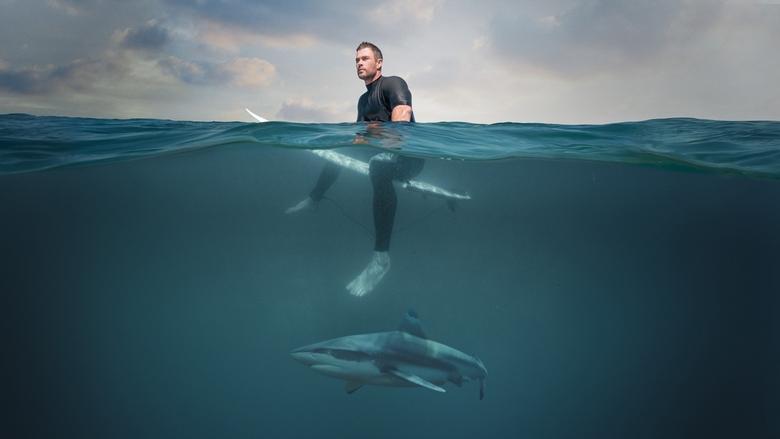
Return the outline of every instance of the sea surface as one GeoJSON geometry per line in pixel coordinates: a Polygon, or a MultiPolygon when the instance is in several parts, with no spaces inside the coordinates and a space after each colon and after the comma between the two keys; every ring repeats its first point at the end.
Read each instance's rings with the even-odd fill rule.
{"type": "Polygon", "coordinates": [[[3,336],[2,437],[155,438],[194,437],[333,438],[605,438],[780,438],[780,121],[721,121],[680,118],[593,125],[429,123],[385,125],[167,121],[147,119],[115,120],[0,114],[0,319],[3,336]],[[408,309],[416,309],[430,338],[481,358],[489,373],[484,400],[479,401],[479,384],[448,385],[444,394],[420,388],[365,387],[348,396],[339,380],[316,373],[289,357],[291,349],[330,338],[395,329],[408,309]],[[366,177],[345,170],[317,209],[289,216],[283,212],[309,194],[324,163],[308,149],[332,149],[362,159],[388,149],[426,159],[419,179],[473,197],[454,206],[398,188],[398,213],[391,247],[392,269],[376,289],[360,299],[350,295],[344,287],[367,263],[372,251],[371,183],[366,177]]]}

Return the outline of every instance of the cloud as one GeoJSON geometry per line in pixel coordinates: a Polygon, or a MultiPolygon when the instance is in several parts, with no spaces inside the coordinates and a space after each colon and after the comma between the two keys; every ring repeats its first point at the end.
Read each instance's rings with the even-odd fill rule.
{"type": "Polygon", "coordinates": [[[246,44],[250,43],[256,39],[256,35],[244,29],[239,29],[231,28],[215,22],[204,20],[202,26],[199,26],[200,30],[198,31],[197,38],[201,43],[210,48],[233,53],[239,52],[241,47],[246,44]]]}
{"type": "Polygon", "coordinates": [[[227,6],[223,0],[200,0],[196,2],[188,0],[164,0],[167,5],[177,11],[216,23],[241,26],[246,29],[259,33],[274,34],[293,32],[298,33],[305,32],[307,24],[329,22],[335,26],[338,24],[336,10],[331,10],[330,3],[313,0],[292,2],[288,1],[273,1],[259,2],[252,0],[236,0],[227,6]]]}
{"type": "Polygon", "coordinates": [[[54,9],[63,11],[70,15],[75,16],[80,15],[91,9],[97,4],[101,2],[101,0],[47,0],[47,5],[54,9]]]}
{"type": "Polygon", "coordinates": [[[242,87],[262,87],[270,84],[276,74],[276,69],[274,65],[265,60],[257,58],[238,58],[221,65],[221,69],[230,75],[232,84],[242,87]]]}
{"type": "Polygon", "coordinates": [[[300,122],[318,122],[322,123],[351,121],[354,117],[354,114],[350,116],[348,109],[325,105],[317,105],[308,99],[289,99],[284,102],[281,108],[277,113],[277,118],[281,120],[300,122]]]}
{"type": "Polygon", "coordinates": [[[168,56],[158,61],[157,65],[166,74],[186,83],[193,84],[215,84],[227,82],[226,74],[218,68],[217,64],[206,62],[195,62],[186,60],[173,56],[168,56]]]}
{"type": "MultiPolygon", "coordinates": [[[[188,53],[177,46],[172,46],[174,32],[159,19],[145,21],[138,25],[114,30],[103,51],[95,55],[54,63],[20,65],[4,61],[0,63],[0,91],[21,95],[53,96],[76,92],[82,95],[101,90],[100,86],[121,80],[127,84],[134,84],[139,93],[151,86],[161,87],[171,83],[171,79],[183,84],[218,86],[222,85],[252,89],[268,86],[277,76],[276,66],[263,59],[254,57],[242,57],[218,61],[209,60],[195,61],[187,59],[188,53]]],[[[100,0],[71,1],[48,7],[87,6],[100,0]]]]}
{"type": "Polygon", "coordinates": [[[173,56],[169,56],[159,60],[157,64],[160,69],[167,74],[185,83],[196,85],[209,85],[230,84],[241,87],[255,88],[269,85],[276,75],[276,69],[274,65],[265,60],[257,58],[239,58],[226,62],[219,63],[204,61],[189,61],[173,56]]]}
{"type": "Polygon", "coordinates": [[[423,24],[430,23],[433,19],[437,11],[444,4],[444,0],[396,0],[392,2],[386,2],[377,6],[369,12],[369,16],[375,21],[379,23],[386,23],[390,22],[396,24],[404,23],[410,20],[423,24]]]}
{"type": "Polygon", "coordinates": [[[21,68],[11,68],[0,64],[0,89],[16,94],[31,95],[44,94],[64,90],[85,91],[89,90],[100,80],[110,76],[122,75],[125,71],[124,65],[114,59],[78,59],[67,64],[58,66],[52,65],[21,68]]]}
{"type": "Polygon", "coordinates": [[[587,0],[549,15],[515,13],[498,15],[492,22],[491,46],[499,53],[521,63],[534,64],[560,74],[578,76],[630,66],[640,66],[667,48],[684,43],[695,38],[713,25],[718,17],[722,1],[702,2],[694,0],[660,0],[652,2],[625,2],[617,0],[587,0]]]}
{"type": "Polygon", "coordinates": [[[351,46],[367,38],[379,41],[390,39],[396,41],[410,39],[424,25],[431,24],[444,0],[400,0],[391,4],[379,6],[363,2],[347,1],[324,1],[318,0],[276,1],[234,0],[227,6],[223,0],[200,0],[196,2],[185,0],[163,0],[170,9],[172,16],[186,15],[231,29],[238,27],[245,31],[264,37],[260,42],[272,45],[318,41],[322,40],[344,44],[347,40],[351,46]]]}
{"type": "Polygon", "coordinates": [[[112,38],[120,47],[129,49],[146,50],[159,50],[169,43],[171,39],[170,31],[156,20],[151,20],[138,27],[132,28],[126,28],[115,32],[112,38]]]}
{"type": "Polygon", "coordinates": [[[241,27],[231,26],[205,19],[199,22],[196,39],[201,43],[210,48],[232,53],[238,53],[243,46],[255,43],[259,43],[269,47],[278,48],[290,48],[299,49],[313,46],[317,41],[315,37],[306,33],[282,35],[265,34],[241,27]]]}

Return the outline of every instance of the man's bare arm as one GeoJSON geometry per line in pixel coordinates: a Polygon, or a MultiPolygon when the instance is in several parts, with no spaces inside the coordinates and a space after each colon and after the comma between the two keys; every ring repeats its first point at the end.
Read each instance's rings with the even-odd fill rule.
{"type": "Polygon", "coordinates": [[[410,122],[412,115],[412,107],[408,105],[396,105],[392,110],[391,117],[391,121],[396,122],[410,122]]]}

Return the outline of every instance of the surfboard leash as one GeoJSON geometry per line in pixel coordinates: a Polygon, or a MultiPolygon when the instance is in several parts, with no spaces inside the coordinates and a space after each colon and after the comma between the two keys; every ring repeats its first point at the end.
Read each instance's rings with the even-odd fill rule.
{"type": "Polygon", "coordinates": [[[346,218],[353,223],[357,225],[373,239],[375,236],[368,227],[348,213],[338,202],[333,199],[326,196],[324,196],[321,198],[331,202],[342,214],[346,218]]]}

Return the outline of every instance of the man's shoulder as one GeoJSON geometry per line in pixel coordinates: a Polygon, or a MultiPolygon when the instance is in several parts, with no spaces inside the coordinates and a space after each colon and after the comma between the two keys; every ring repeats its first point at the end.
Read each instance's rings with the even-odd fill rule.
{"type": "Polygon", "coordinates": [[[384,86],[389,86],[400,85],[407,86],[406,82],[403,78],[396,76],[382,76],[383,79],[382,84],[384,86]]]}
{"type": "Polygon", "coordinates": [[[383,78],[380,86],[384,93],[410,93],[409,88],[405,80],[400,77],[396,76],[383,76],[383,78]]]}

